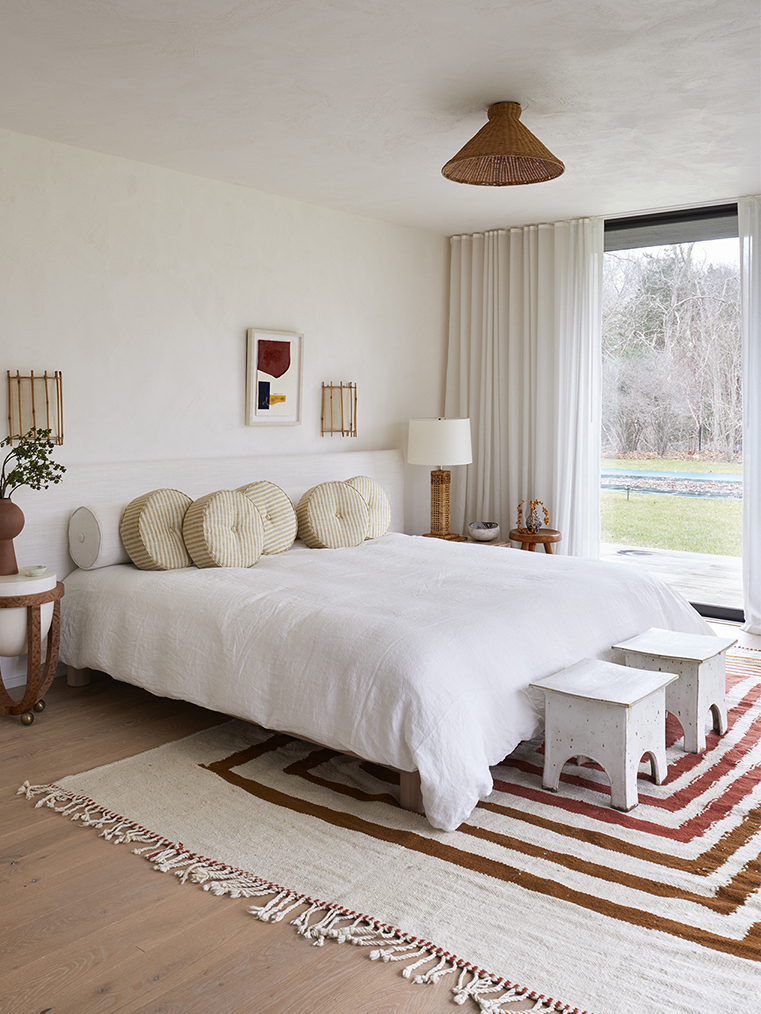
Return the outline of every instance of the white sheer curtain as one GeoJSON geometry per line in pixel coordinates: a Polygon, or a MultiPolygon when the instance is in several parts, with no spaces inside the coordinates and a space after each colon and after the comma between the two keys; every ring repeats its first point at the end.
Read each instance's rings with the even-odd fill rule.
{"type": "Polygon", "coordinates": [[[738,203],[741,262],[743,390],[743,568],[745,629],[753,633],[761,634],[761,196],[742,198],[738,203]]]}
{"type": "Polygon", "coordinates": [[[450,320],[445,416],[471,417],[474,464],[456,471],[452,486],[452,521],[455,532],[474,520],[499,521],[504,535],[515,525],[517,504],[522,500],[540,499],[550,512],[551,525],[564,535],[556,550],[571,555],[597,557],[599,550],[601,303],[603,251],[603,219],[587,219],[451,238],[450,320]]]}

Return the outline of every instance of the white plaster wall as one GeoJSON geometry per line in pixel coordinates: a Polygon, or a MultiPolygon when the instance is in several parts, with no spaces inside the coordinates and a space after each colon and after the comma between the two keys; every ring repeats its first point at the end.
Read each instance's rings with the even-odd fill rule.
{"type": "MultiPolygon", "coordinates": [[[[404,446],[408,417],[439,414],[443,407],[448,241],[439,234],[367,219],[7,131],[0,131],[0,369],[63,371],[66,443],[55,454],[63,463],[336,451],[404,446]],[[296,427],[248,427],[244,425],[246,328],[252,326],[304,332],[303,423],[296,427]],[[320,436],[320,384],[334,379],[358,383],[358,439],[320,436]]],[[[428,531],[428,476],[424,469],[408,468],[411,480],[406,522],[408,531],[428,531]]]]}

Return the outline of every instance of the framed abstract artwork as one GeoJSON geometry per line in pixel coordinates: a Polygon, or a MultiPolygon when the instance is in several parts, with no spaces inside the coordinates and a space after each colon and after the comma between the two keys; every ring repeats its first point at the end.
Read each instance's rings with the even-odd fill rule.
{"type": "Polygon", "coordinates": [[[247,370],[246,425],[298,425],[301,421],[303,343],[303,333],[273,331],[250,328],[247,332],[247,370]]]}

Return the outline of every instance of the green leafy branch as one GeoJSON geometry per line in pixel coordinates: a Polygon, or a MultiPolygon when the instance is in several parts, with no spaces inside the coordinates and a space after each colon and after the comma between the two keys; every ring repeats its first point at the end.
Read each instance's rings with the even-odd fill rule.
{"type": "MultiPolygon", "coordinates": [[[[4,459],[0,471],[0,499],[10,498],[14,491],[24,485],[36,490],[47,489],[51,483],[57,484],[66,470],[64,466],[51,460],[50,456],[55,445],[50,438],[51,429],[37,429],[33,427],[21,439],[18,445],[9,452],[4,459]]],[[[0,441],[0,447],[7,447],[13,444],[10,436],[0,441]]]]}

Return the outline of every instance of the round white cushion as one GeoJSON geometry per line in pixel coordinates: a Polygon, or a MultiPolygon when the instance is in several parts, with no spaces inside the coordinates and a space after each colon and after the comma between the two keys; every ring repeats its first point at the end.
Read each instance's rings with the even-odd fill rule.
{"type": "Polygon", "coordinates": [[[381,485],[375,480],[368,476],[357,476],[345,481],[348,485],[357,490],[368,505],[369,515],[369,525],[366,539],[372,539],[379,538],[387,533],[391,522],[391,510],[389,501],[381,485]]]}
{"type": "Polygon", "coordinates": [[[264,532],[261,516],[252,502],[240,492],[232,490],[221,490],[204,496],[193,502],[188,509],[183,524],[183,534],[186,547],[193,561],[199,568],[220,567],[249,567],[254,565],[261,555],[264,539],[264,532]]]}
{"type": "Polygon", "coordinates": [[[141,570],[171,570],[191,566],[191,560],[183,540],[182,527],[184,516],[192,501],[186,494],[174,489],[159,489],[147,493],[131,501],[124,510],[119,527],[121,540],[132,562],[141,570]]]}
{"type": "Polygon", "coordinates": [[[366,538],[369,522],[369,510],[364,498],[354,489],[342,481],[329,481],[314,487],[303,495],[297,507],[298,531],[299,536],[309,548],[328,548],[333,549],[359,546],[366,538]]]}
{"type": "Polygon", "coordinates": [[[68,528],[69,554],[78,568],[89,570],[130,562],[130,557],[123,545],[119,532],[120,522],[127,504],[121,501],[83,505],[72,513],[68,528]]]}
{"type": "Polygon", "coordinates": [[[278,554],[290,548],[296,538],[298,525],[294,507],[286,493],[277,485],[267,481],[259,481],[239,487],[238,491],[247,497],[258,510],[262,518],[264,534],[263,554],[278,554]]]}

